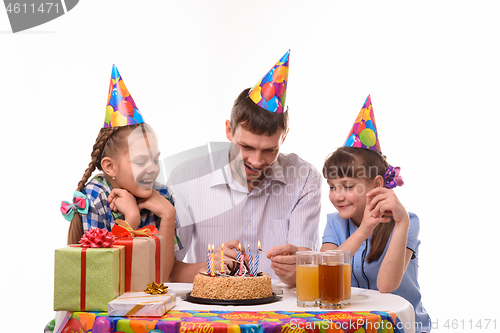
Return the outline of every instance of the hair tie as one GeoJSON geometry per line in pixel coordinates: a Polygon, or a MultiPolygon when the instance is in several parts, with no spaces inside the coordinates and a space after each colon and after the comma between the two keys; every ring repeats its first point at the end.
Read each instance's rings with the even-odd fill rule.
{"type": "Polygon", "coordinates": [[[384,187],[390,189],[395,188],[395,187],[404,185],[403,179],[402,178],[400,174],[400,167],[394,167],[390,165],[383,177],[385,183],[384,187]]]}
{"type": "Polygon", "coordinates": [[[85,195],[81,192],[75,191],[73,195],[73,199],[72,202],[62,201],[61,204],[60,210],[62,214],[67,221],[71,222],[75,212],[82,214],[88,214],[89,204],[88,200],[85,195]]]}

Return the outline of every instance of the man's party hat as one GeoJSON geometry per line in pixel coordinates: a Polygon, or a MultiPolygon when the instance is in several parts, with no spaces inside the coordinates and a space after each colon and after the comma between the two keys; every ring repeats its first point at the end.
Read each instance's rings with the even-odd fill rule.
{"type": "Polygon", "coordinates": [[[274,66],[249,92],[250,99],[259,106],[269,111],[277,113],[282,113],[286,111],[285,106],[287,84],[288,82],[289,61],[290,49],[286,53],[274,66]]]}
{"type": "Polygon", "coordinates": [[[143,123],[144,121],[141,114],[136,105],[131,95],[127,89],[123,80],[116,66],[113,64],[109,88],[105,118],[103,128],[114,127],[118,127],[143,123]]]}
{"type": "Polygon", "coordinates": [[[381,152],[380,143],[371,101],[370,95],[369,94],[366,100],[356,119],[354,124],[348,136],[344,146],[349,147],[359,147],[381,152]]]}

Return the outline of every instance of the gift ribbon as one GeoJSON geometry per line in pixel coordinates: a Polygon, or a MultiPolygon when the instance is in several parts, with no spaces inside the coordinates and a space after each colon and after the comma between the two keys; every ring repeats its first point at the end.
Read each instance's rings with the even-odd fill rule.
{"type": "Polygon", "coordinates": [[[125,247],[125,268],[124,270],[125,272],[125,292],[127,292],[131,290],[131,281],[132,263],[133,241],[132,239],[125,239],[119,244],[125,247]]]}
{"type": "Polygon", "coordinates": [[[113,235],[124,243],[120,244],[125,246],[125,291],[131,291],[132,256],[133,250],[133,241],[132,237],[149,237],[154,239],[156,247],[156,255],[155,259],[156,264],[155,268],[156,274],[156,281],[160,284],[161,266],[161,246],[160,239],[154,235],[159,233],[158,229],[153,225],[149,225],[139,229],[135,230],[124,220],[119,219],[114,221],[115,223],[112,229],[113,235]]]}
{"type": "Polygon", "coordinates": [[[168,291],[168,286],[165,286],[164,283],[158,284],[160,283],[155,283],[154,280],[151,284],[147,284],[147,288],[143,291],[146,293],[154,295],[161,294],[166,294],[168,291]]]}
{"type": "Polygon", "coordinates": [[[156,272],[156,281],[157,283],[161,283],[160,279],[161,271],[161,243],[159,238],[155,236],[152,236],[155,241],[156,254],[155,255],[155,260],[156,268],[155,266],[156,272]]]}
{"type": "Polygon", "coordinates": [[[154,225],[149,225],[139,229],[135,230],[125,221],[120,219],[114,221],[115,224],[112,229],[112,232],[115,237],[120,238],[131,236],[132,237],[151,237],[151,236],[159,233],[158,229],[154,225]]]}
{"type": "Polygon", "coordinates": [[[81,253],[81,277],[80,298],[80,310],[85,312],[85,308],[86,304],[85,305],[86,297],[86,256],[87,248],[83,247],[81,253]]]}
{"type": "Polygon", "coordinates": [[[71,221],[74,215],[75,211],[81,214],[88,214],[88,200],[84,194],[76,190],[73,195],[73,199],[72,203],[65,201],[61,201],[61,205],[60,210],[64,217],[67,221],[71,221]]]}
{"type": "Polygon", "coordinates": [[[85,231],[79,242],[83,248],[87,248],[91,247],[92,248],[107,248],[112,247],[114,240],[111,233],[105,229],[93,228],[92,229],[85,231]]]}
{"type": "MultiPolygon", "coordinates": [[[[86,308],[86,274],[87,268],[86,266],[87,256],[86,256],[88,248],[84,247],[80,244],[71,244],[70,247],[82,247],[81,256],[81,264],[80,295],[80,311],[86,311],[85,306],[86,308]]],[[[113,248],[119,248],[119,276],[118,293],[121,294],[122,292],[121,282],[122,280],[121,275],[122,269],[121,258],[122,252],[119,246],[110,246],[113,248]]]]}
{"type": "MultiPolygon", "coordinates": [[[[162,300],[160,301],[155,301],[145,302],[141,302],[136,305],[130,310],[124,315],[126,316],[133,316],[147,304],[162,302],[165,306],[165,310],[166,309],[168,300],[162,300]]],[[[160,296],[170,296],[173,306],[174,304],[174,300],[172,295],[167,295],[169,294],[160,296]]],[[[154,297],[156,296],[152,296],[150,297],[154,297]]]]}

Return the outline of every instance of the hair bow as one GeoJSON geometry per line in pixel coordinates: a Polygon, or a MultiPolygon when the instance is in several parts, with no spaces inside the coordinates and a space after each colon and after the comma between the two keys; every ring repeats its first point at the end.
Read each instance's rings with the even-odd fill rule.
{"type": "Polygon", "coordinates": [[[115,225],[113,227],[111,231],[115,237],[119,238],[131,236],[132,237],[149,237],[159,233],[158,229],[154,225],[149,225],[139,229],[135,230],[124,220],[119,219],[114,221],[115,225]]]}
{"type": "Polygon", "coordinates": [[[383,177],[385,181],[385,186],[383,187],[390,189],[394,188],[397,186],[402,186],[404,183],[402,178],[400,174],[400,167],[397,167],[389,166],[383,177]]]}
{"type": "Polygon", "coordinates": [[[88,214],[88,200],[84,194],[76,190],[73,195],[73,202],[71,203],[62,200],[60,210],[64,217],[67,221],[71,221],[74,215],[75,211],[81,214],[88,214]]]}

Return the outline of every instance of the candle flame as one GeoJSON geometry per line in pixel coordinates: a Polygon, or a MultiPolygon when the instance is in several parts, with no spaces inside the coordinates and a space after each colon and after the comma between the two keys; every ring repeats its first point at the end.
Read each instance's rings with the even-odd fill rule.
{"type": "Polygon", "coordinates": [[[222,251],[224,247],[224,243],[222,243],[221,247],[222,251]]]}
{"type": "Polygon", "coordinates": [[[208,245],[208,251],[212,250],[211,249],[211,247],[209,243],[208,245]]]}
{"type": "Polygon", "coordinates": [[[239,243],[238,250],[241,251],[241,243],[239,243]]]}

